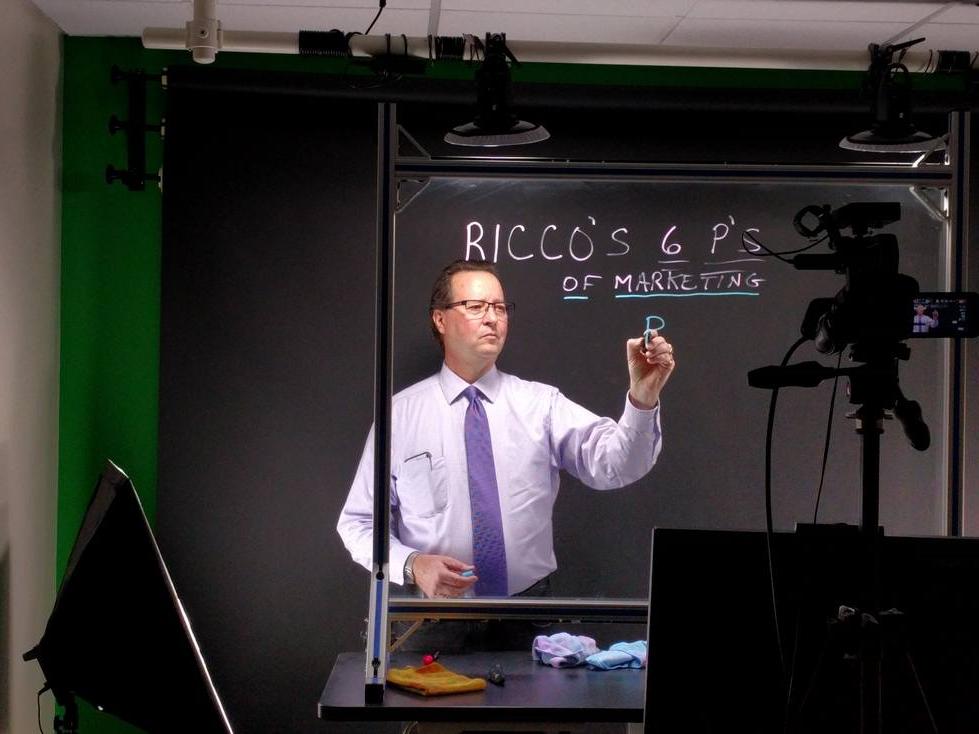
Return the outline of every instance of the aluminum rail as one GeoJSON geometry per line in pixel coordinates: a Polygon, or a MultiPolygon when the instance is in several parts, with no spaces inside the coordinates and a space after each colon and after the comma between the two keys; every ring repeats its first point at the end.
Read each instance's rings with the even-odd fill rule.
{"type": "Polygon", "coordinates": [[[457,599],[447,598],[393,598],[389,599],[388,615],[390,620],[447,619],[542,619],[558,622],[598,622],[647,623],[648,603],[645,599],[604,599],[511,597],[506,599],[476,598],[457,599]]]}

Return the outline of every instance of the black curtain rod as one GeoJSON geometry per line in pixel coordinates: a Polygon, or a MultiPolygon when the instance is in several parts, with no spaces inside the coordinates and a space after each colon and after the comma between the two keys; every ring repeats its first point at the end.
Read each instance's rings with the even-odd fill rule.
{"type": "MultiPolygon", "coordinates": [[[[519,108],[634,110],[650,110],[672,112],[774,112],[867,113],[869,103],[858,89],[836,90],[705,87],[620,86],[514,82],[512,88],[514,105],[519,108]]],[[[379,77],[330,75],[317,73],[249,70],[178,65],[169,67],[165,74],[167,89],[317,97],[381,102],[474,105],[476,100],[474,83],[467,80],[443,80],[409,76],[385,81],[379,77]]],[[[920,90],[914,93],[914,111],[924,114],[976,109],[978,88],[973,84],[969,92],[920,90]]]]}

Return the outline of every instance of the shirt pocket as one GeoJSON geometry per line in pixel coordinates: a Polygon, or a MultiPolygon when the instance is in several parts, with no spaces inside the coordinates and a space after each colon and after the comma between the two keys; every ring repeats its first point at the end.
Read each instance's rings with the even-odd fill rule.
{"type": "Polygon", "coordinates": [[[428,451],[406,459],[402,464],[396,483],[400,512],[405,515],[421,518],[429,518],[444,512],[447,504],[447,483],[445,457],[434,457],[428,451]]]}

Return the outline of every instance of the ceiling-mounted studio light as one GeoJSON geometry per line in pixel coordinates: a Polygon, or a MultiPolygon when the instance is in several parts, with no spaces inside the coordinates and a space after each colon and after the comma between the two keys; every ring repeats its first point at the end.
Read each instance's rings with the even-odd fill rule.
{"type": "Polygon", "coordinates": [[[943,149],[945,145],[944,139],[916,129],[911,119],[911,77],[906,65],[893,61],[894,52],[903,50],[924,40],[920,38],[902,44],[881,46],[872,43],[870,50],[872,59],[865,88],[870,95],[874,122],[871,129],[845,137],[840,141],[839,146],[845,149],[865,152],[888,153],[893,152],[928,153],[943,149]]]}
{"type": "Polygon", "coordinates": [[[445,142],[458,146],[493,147],[529,144],[547,140],[550,136],[547,130],[539,125],[519,119],[512,109],[511,79],[509,61],[518,62],[506,45],[505,34],[486,34],[485,58],[475,75],[477,86],[477,109],[474,121],[451,129],[444,137],[445,142]]]}

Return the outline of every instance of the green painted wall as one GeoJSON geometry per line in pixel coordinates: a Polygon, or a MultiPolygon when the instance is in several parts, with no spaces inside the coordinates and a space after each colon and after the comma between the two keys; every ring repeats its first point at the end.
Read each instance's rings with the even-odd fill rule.
{"type": "MultiPolygon", "coordinates": [[[[124,84],[111,84],[109,70],[114,63],[123,68],[159,68],[165,57],[143,51],[135,40],[68,38],[64,44],[62,273],[59,468],[59,496],[57,526],[57,566],[60,579],[94,485],[106,459],[111,458],[132,476],[150,518],[154,517],[156,501],[157,392],[159,353],[160,191],[152,185],[143,193],[131,193],[121,184],[106,185],[103,174],[108,163],[125,168],[125,136],[107,133],[110,114],[126,119],[127,96],[124,84]]],[[[137,730],[82,704],[80,730],[88,732],[133,732],[137,730]]],[[[160,142],[149,137],[148,159],[154,171],[161,161],[160,142]]],[[[160,95],[151,94],[149,120],[159,120],[160,95]]]]}
{"type": "MultiPolygon", "coordinates": [[[[144,52],[133,40],[65,39],[64,70],[64,99],[61,360],[59,470],[58,569],[63,569],[96,479],[106,459],[111,457],[132,476],[150,518],[155,510],[159,309],[160,191],[152,185],[143,193],[130,193],[122,184],[106,185],[103,173],[108,162],[125,168],[125,135],[108,133],[108,116],[126,117],[127,96],[124,84],[110,84],[109,71],[113,63],[125,68],[160,66],[160,55],[144,52]]],[[[149,138],[148,159],[155,169],[160,163],[160,141],[149,138]]],[[[151,95],[151,120],[159,119],[160,95],[151,95]]]]}

